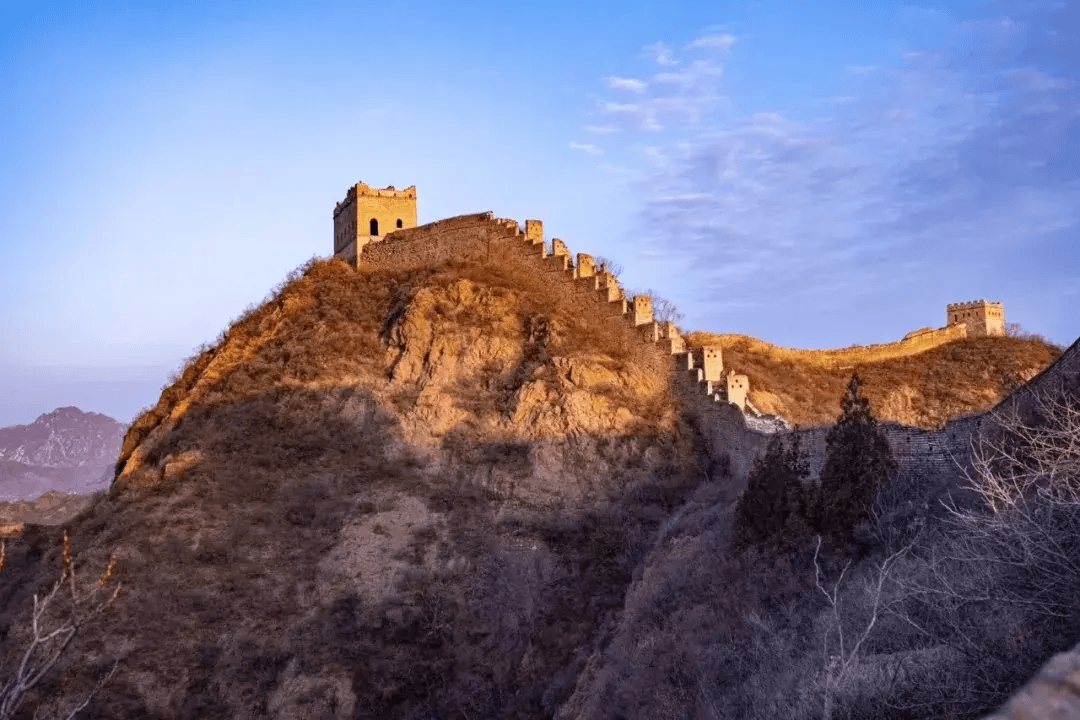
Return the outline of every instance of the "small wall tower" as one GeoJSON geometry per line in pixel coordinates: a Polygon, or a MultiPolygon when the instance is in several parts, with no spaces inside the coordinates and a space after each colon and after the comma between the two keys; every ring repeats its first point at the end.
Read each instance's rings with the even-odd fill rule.
{"type": "Polygon", "coordinates": [[[333,212],[334,226],[334,255],[343,257],[348,261],[354,263],[366,244],[384,239],[385,235],[396,230],[417,227],[416,200],[416,186],[411,186],[400,192],[392,186],[382,189],[373,188],[360,181],[355,186],[348,188],[344,201],[337,203],[333,212]]]}
{"type": "Polygon", "coordinates": [[[967,337],[1001,336],[1005,334],[1005,325],[1004,312],[1002,303],[982,299],[972,302],[947,304],[947,325],[953,325],[963,323],[967,326],[967,337]]]}
{"type": "Polygon", "coordinates": [[[722,351],[720,347],[707,346],[702,349],[703,360],[702,364],[703,370],[703,379],[709,382],[716,383],[720,383],[723,370],[722,351]]]}
{"type": "Polygon", "coordinates": [[[748,376],[741,374],[737,374],[730,370],[723,377],[723,382],[721,388],[721,392],[722,398],[735,405],[742,411],[745,412],[749,387],[748,376]]]}

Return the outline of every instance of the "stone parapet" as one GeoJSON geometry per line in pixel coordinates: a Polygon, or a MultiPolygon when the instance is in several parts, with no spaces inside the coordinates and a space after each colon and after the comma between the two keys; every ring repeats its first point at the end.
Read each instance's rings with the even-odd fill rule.
{"type": "MultiPolygon", "coordinates": [[[[831,425],[789,430],[779,418],[749,417],[731,401],[741,394],[743,406],[749,404],[746,376],[723,372],[721,347],[704,348],[695,357],[673,323],[657,323],[651,315],[642,323],[645,305],[638,297],[629,302],[614,276],[597,267],[591,255],[578,254],[575,266],[570,264],[571,253],[566,244],[556,238],[549,257],[540,221],[527,220],[524,234],[515,221],[496,219],[488,212],[450,218],[418,227],[396,231],[360,248],[353,262],[362,270],[396,269],[431,265],[464,258],[490,262],[510,261],[532,263],[564,291],[580,297],[585,308],[610,314],[636,330],[642,340],[672,358],[673,390],[684,413],[700,430],[714,459],[727,458],[736,484],[744,480],[753,462],[773,435],[798,435],[807,457],[812,482],[818,481],[825,457],[825,438],[831,425]]],[[[880,426],[903,472],[919,475],[944,487],[970,465],[971,442],[992,416],[986,413],[956,419],[937,432],[888,423],[880,426]]],[[[831,351],[803,351],[780,348],[743,336],[719,336],[719,341],[732,337],[769,347],[769,352],[836,366],[852,366],[885,354],[889,357],[911,354],[966,336],[963,324],[937,330],[921,331],[899,343],[831,351]]],[[[1080,340],[1076,341],[1056,362],[996,406],[997,410],[1010,403],[1031,406],[1037,392],[1080,374],[1080,340]]]]}

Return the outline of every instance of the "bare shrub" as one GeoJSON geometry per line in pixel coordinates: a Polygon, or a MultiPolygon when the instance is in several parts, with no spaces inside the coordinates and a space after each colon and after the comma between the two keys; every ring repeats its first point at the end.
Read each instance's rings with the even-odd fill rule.
{"type": "Polygon", "coordinates": [[[621,265],[605,257],[598,256],[594,258],[596,265],[600,271],[609,273],[617,278],[621,275],[623,269],[621,265]]]}
{"type": "Polygon", "coordinates": [[[1006,323],[1004,328],[1006,337],[1008,337],[1037,342],[1055,347],[1061,350],[1065,349],[1063,346],[1050,342],[1044,335],[1024,330],[1020,324],[1015,322],[1011,323],[1006,323]]]}
{"type": "MultiPolygon", "coordinates": [[[[33,614],[30,620],[33,634],[29,647],[24,652],[13,677],[0,687],[0,720],[12,718],[23,702],[27,693],[39,683],[53,667],[74,638],[87,623],[107,608],[119,595],[122,584],[118,583],[108,600],[96,601],[97,594],[112,580],[115,569],[115,555],[110,556],[108,568],[90,592],[80,592],[76,583],[76,572],[72,561],[69,538],[65,531],[62,543],[63,547],[64,569],[49,594],[41,598],[35,593],[33,614]],[[48,612],[64,583],[69,585],[71,593],[71,605],[66,619],[49,621],[48,612]],[[51,630],[48,625],[56,625],[51,630]]],[[[69,720],[87,706],[93,696],[117,669],[118,661],[86,699],[66,716],[69,720]]],[[[4,567],[6,556],[6,546],[0,542],[0,572],[4,567]]]]}
{"type": "Polygon", "coordinates": [[[815,580],[817,589],[824,595],[829,606],[829,616],[822,642],[822,658],[825,671],[822,690],[823,720],[831,720],[835,707],[837,689],[854,673],[861,660],[861,651],[875,627],[883,610],[882,602],[885,586],[899,559],[911,550],[912,544],[907,545],[886,558],[866,584],[864,591],[870,604],[868,619],[864,628],[845,638],[845,620],[851,621],[841,615],[840,598],[840,587],[851,562],[846,563],[830,592],[822,583],[822,573],[818,559],[821,546],[821,537],[819,534],[814,556],[815,580]]]}
{"type": "Polygon", "coordinates": [[[973,441],[972,470],[965,472],[966,486],[980,501],[973,507],[961,507],[951,500],[946,503],[946,524],[914,552],[918,563],[897,580],[906,597],[892,608],[894,615],[919,633],[928,644],[945,644],[961,658],[923,686],[921,698],[894,699],[896,705],[909,708],[935,702],[937,710],[974,718],[999,706],[1048,658],[1075,643],[1080,630],[1080,514],[1080,421],[1075,388],[1061,384],[1051,392],[1043,392],[1002,407],[993,416],[993,423],[973,441]]]}

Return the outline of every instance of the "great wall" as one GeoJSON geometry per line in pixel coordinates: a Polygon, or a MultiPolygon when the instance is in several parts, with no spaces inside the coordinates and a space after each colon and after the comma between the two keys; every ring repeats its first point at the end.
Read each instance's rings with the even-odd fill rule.
{"type": "MultiPolygon", "coordinates": [[[[598,266],[593,256],[578,252],[575,262],[567,245],[556,237],[546,244],[541,221],[526,220],[524,232],[516,220],[497,218],[490,212],[458,216],[419,226],[415,226],[415,186],[404,191],[376,190],[360,183],[335,208],[335,254],[361,270],[408,269],[468,259],[486,263],[527,262],[540,271],[539,277],[563,293],[573,293],[586,309],[620,319],[637,331],[639,340],[670,358],[673,390],[684,412],[707,439],[710,455],[741,482],[773,436],[798,437],[807,458],[811,481],[817,481],[824,461],[828,425],[791,429],[782,420],[758,413],[749,400],[746,376],[724,371],[720,346],[690,350],[674,323],[654,321],[650,296],[628,298],[615,276],[598,266]],[[381,236],[360,234],[365,225],[362,210],[372,211],[378,208],[368,227],[401,227],[381,236]],[[384,199],[395,204],[378,210],[384,199]]],[[[1030,408],[1037,394],[1080,375],[1080,339],[1048,367],[988,412],[955,418],[939,430],[926,430],[888,422],[881,426],[902,472],[935,486],[946,486],[962,471],[971,470],[972,439],[991,422],[993,413],[1012,404],[1030,408]]],[[[877,359],[914,354],[971,335],[999,335],[1004,333],[1004,314],[1000,303],[981,301],[948,305],[946,328],[917,330],[898,342],[823,352],[780,348],[746,336],[721,334],[718,339],[743,339],[768,346],[774,355],[848,368],[877,359]]]]}

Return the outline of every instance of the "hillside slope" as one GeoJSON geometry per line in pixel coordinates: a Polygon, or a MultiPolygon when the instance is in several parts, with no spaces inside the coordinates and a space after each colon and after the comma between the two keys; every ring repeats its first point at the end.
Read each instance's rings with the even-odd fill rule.
{"type": "Polygon", "coordinates": [[[790,425],[808,426],[834,423],[840,411],[839,401],[856,366],[863,381],[863,390],[877,419],[936,430],[955,417],[988,411],[1008,395],[1043,370],[1062,354],[1059,348],[1038,341],[1006,337],[985,337],[958,340],[911,356],[886,358],[852,367],[832,367],[815,362],[813,351],[802,351],[805,357],[793,359],[787,351],[754,338],[698,332],[687,337],[688,346],[697,348],[705,345],[722,346],[724,366],[749,377],[751,402],[762,412],[783,418],[790,425]]]}
{"type": "MultiPolygon", "coordinates": [[[[111,488],[62,528],[30,524],[10,542],[0,584],[0,677],[10,677],[29,642],[34,594],[48,591],[64,564],[59,538],[69,531],[80,578],[98,578],[114,552],[123,589],[114,605],[75,639],[57,666],[29,696],[19,718],[65,716],[119,660],[119,667],[80,716],[90,718],[577,718],[649,716],[674,718],[725,695],[727,678],[755,676],[738,669],[765,637],[802,633],[826,615],[804,566],[728,556],[726,540],[738,487],[686,416],[671,371],[677,361],[598,303],[560,292],[542,272],[550,264],[565,282],[565,259],[518,262],[510,251],[497,262],[464,259],[414,260],[409,269],[357,270],[338,260],[311,262],[190,360],[125,437],[111,488]],[[754,629],[788,607],[800,608],[797,627],[754,629]]],[[[805,665],[803,689],[815,681],[817,651],[789,655],[805,665]]],[[[381,250],[406,256],[413,247],[388,242],[381,250]]],[[[472,245],[486,251],[490,239],[477,235],[472,245]]]]}
{"type": "MultiPolygon", "coordinates": [[[[114,551],[124,589],[109,613],[109,632],[82,636],[27,702],[28,711],[57,716],[122,657],[118,671],[89,706],[84,717],[415,717],[437,707],[453,716],[550,717],[569,694],[598,630],[617,613],[633,569],[660,523],[706,473],[693,432],[681,426],[666,381],[666,359],[622,324],[583,311],[513,264],[498,269],[466,263],[406,272],[360,273],[339,261],[315,261],[188,363],[152,410],[136,420],[124,441],[115,481],[108,494],[68,524],[82,577],[97,577],[114,551]]],[[[58,529],[30,525],[10,549],[0,584],[0,631],[6,675],[29,636],[24,617],[61,566],[58,529]]]]}

